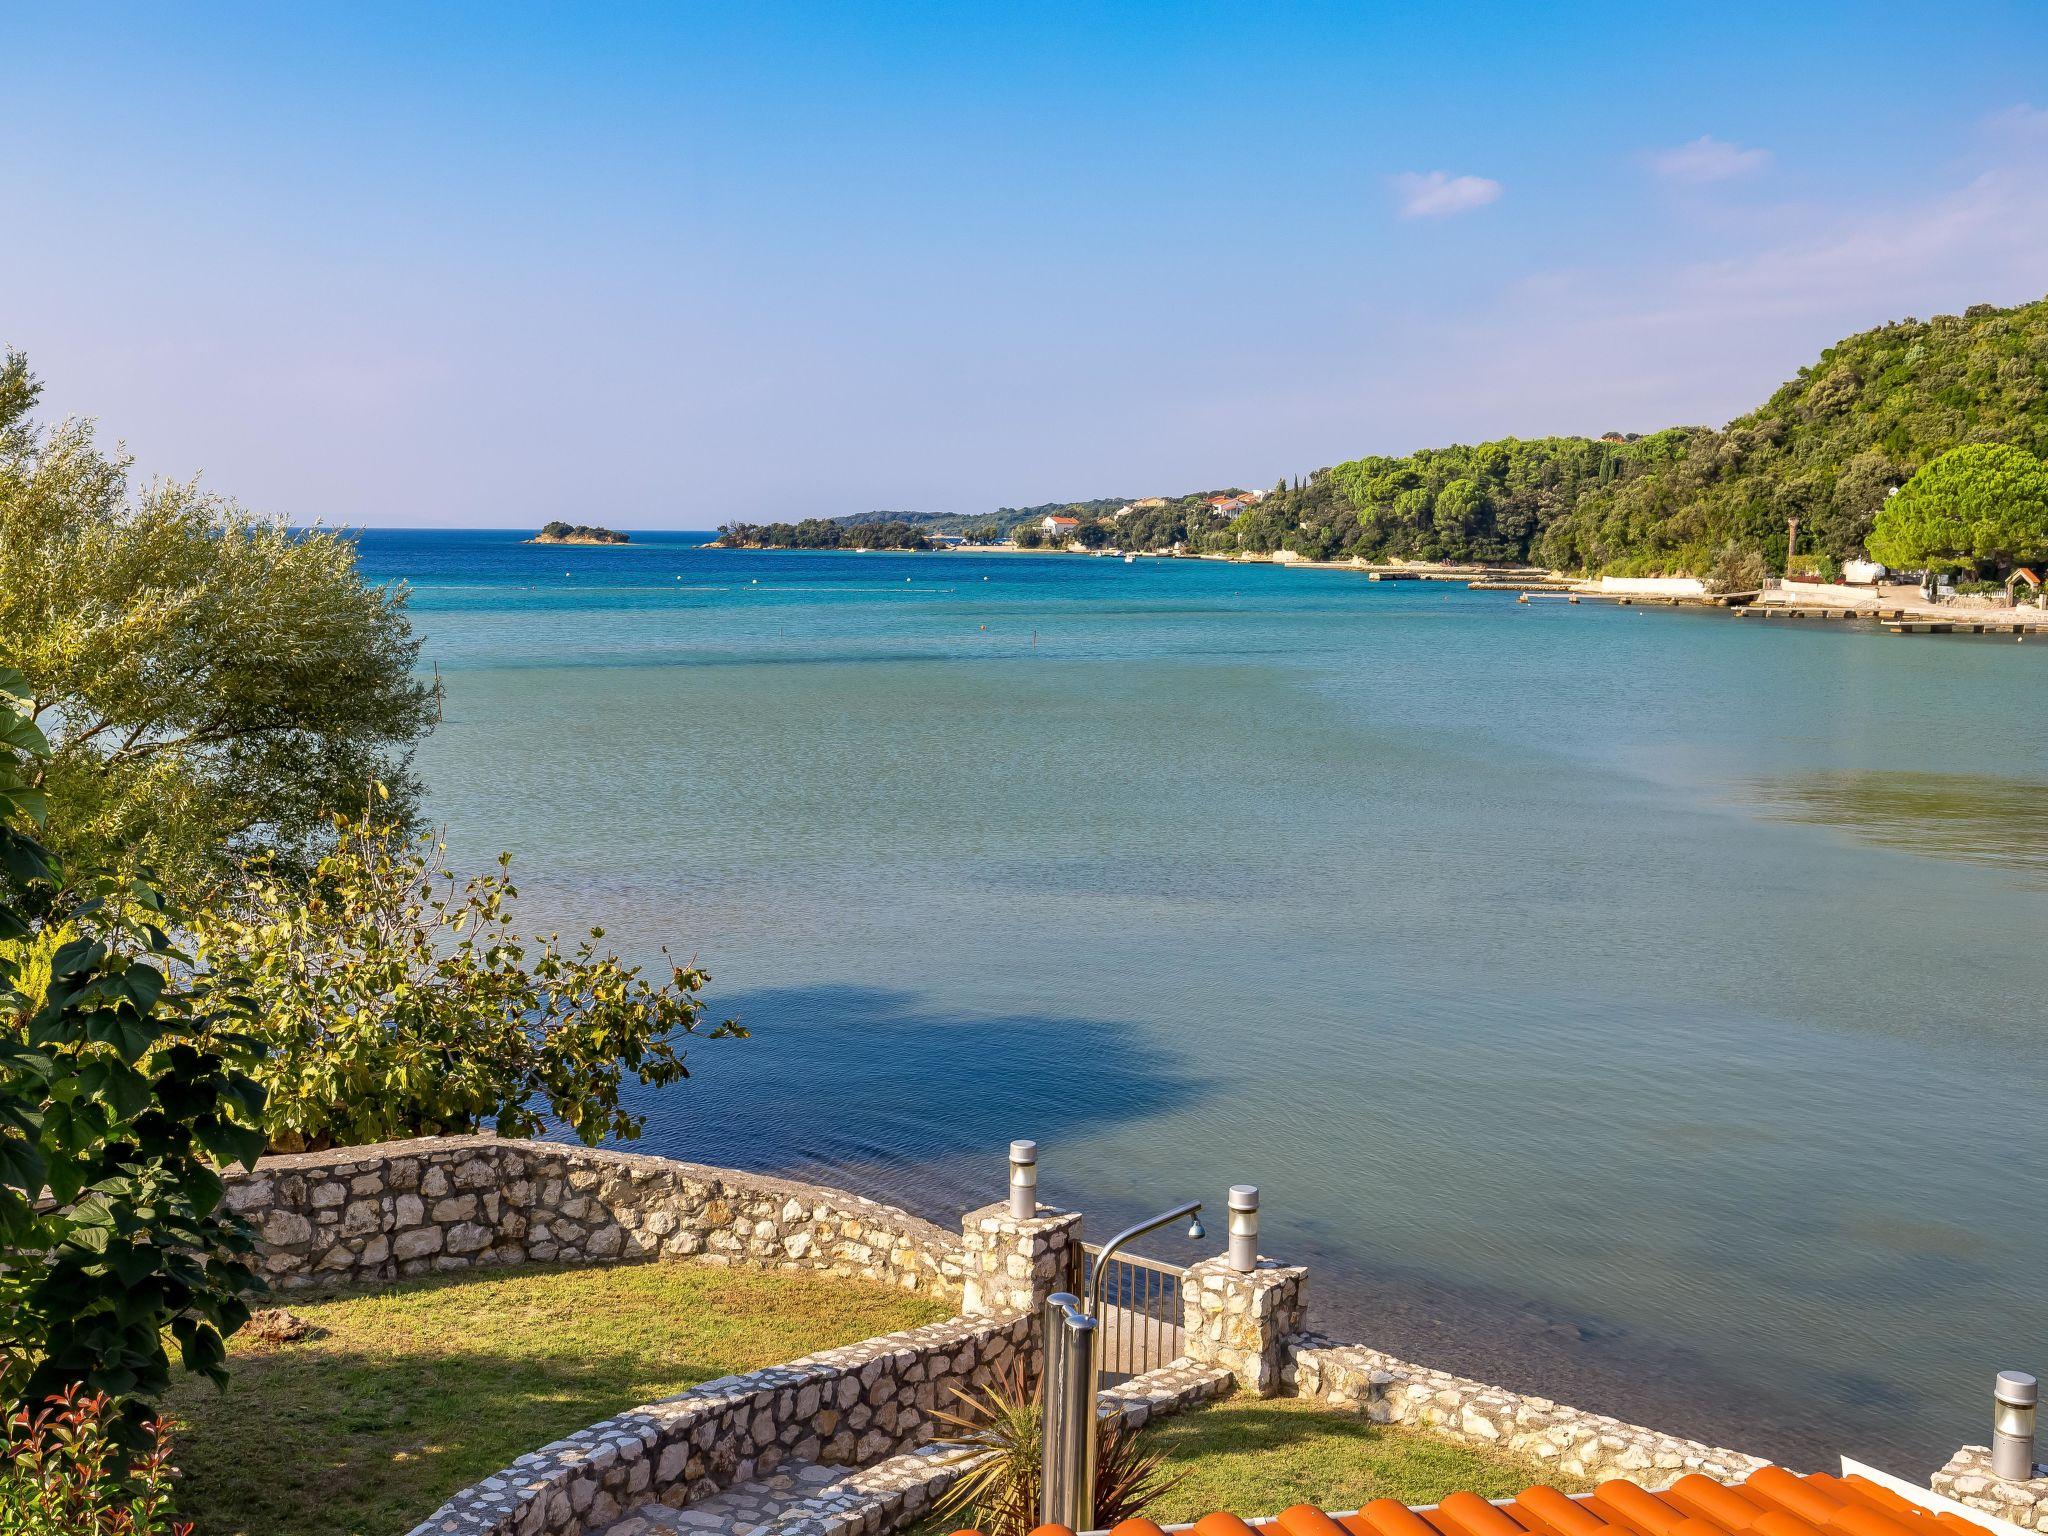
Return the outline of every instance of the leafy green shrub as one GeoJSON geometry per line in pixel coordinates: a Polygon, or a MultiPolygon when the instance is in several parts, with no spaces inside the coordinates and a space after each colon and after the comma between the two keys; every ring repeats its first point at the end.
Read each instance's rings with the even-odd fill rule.
{"type": "Polygon", "coordinates": [[[190,1523],[170,1519],[171,1466],[167,1426],[158,1418],[145,1425],[146,1445],[139,1455],[131,1455],[116,1432],[114,1406],[109,1396],[72,1386],[35,1412],[25,1407],[12,1414],[0,1445],[0,1530],[12,1536],[189,1536],[190,1523]]]}
{"type": "MultiPolygon", "coordinates": [[[[553,936],[535,940],[514,933],[508,854],[495,872],[461,882],[444,868],[441,844],[367,821],[340,824],[334,849],[319,860],[307,885],[257,874],[236,909],[205,912],[196,923],[197,946],[206,963],[235,976],[254,1004],[263,1055],[256,1074],[268,1092],[266,1123],[273,1148],[298,1150],[493,1127],[504,1135],[535,1135],[551,1115],[588,1142],[636,1137],[643,1121],[619,1102],[625,1079],[662,1086],[689,1076],[678,1041],[702,1028],[704,971],[672,965],[667,983],[657,984],[600,947],[602,928],[568,950],[553,936]]],[[[729,1020],[706,1031],[706,1039],[745,1034],[729,1020]]]]}
{"type": "Polygon", "coordinates": [[[1768,576],[1763,558],[1756,549],[1732,543],[1722,548],[1704,578],[1708,590],[1719,593],[1758,591],[1768,576]]]}
{"type": "Polygon", "coordinates": [[[1840,580],[1841,570],[1839,563],[1825,553],[1801,552],[1788,562],[1786,572],[1787,576],[1822,582],[1835,582],[1840,580]]]}
{"type": "Polygon", "coordinates": [[[250,1044],[232,1030],[240,1007],[203,978],[174,985],[169,974],[189,968],[165,935],[172,922],[154,890],[100,879],[64,879],[33,833],[43,809],[30,777],[47,746],[25,712],[20,674],[0,668],[0,1401],[43,1401],[77,1384],[113,1397],[126,1432],[139,1439],[150,1401],[169,1384],[165,1331],[175,1339],[187,1368],[224,1381],[224,1338],[247,1319],[249,1234],[222,1206],[218,1166],[259,1154],[262,1093],[246,1072],[250,1044]]]}

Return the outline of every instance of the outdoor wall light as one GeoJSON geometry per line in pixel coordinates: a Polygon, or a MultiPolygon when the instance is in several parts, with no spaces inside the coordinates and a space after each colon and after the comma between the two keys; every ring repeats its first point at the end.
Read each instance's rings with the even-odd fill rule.
{"type": "Polygon", "coordinates": [[[1190,1222],[1186,1235],[1189,1240],[1200,1240],[1206,1237],[1206,1228],[1197,1214],[1190,1222]]]}
{"type": "Polygon", "coordinates": [[[2038,1383],[2033,1375],[2019,1371],[2003,1371],[1997,1374],[1994,1390],[1994,1417],[1992,1447],[1992,1469],[1995,1476],[2012,1481],[2029,1481],[2034,1475],[2034,1441],[2037,1415],[2038,1383]]]}

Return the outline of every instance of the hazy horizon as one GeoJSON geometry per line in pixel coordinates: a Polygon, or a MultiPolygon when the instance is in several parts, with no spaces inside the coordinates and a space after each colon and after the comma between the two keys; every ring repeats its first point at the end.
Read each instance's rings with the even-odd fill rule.
{"type": "Polygon", "coordinates": [[[16,12],[0,20],[0,82],[35,148],[0,167],[0,201],[12,214],[0,343],[25,348],[46,386],[44,415],[91,414],[153,474],[193,475],[255,509],[350,526],[530,526],[557,517],[645,531],[900,509],[962,515],[1046,502],[1270,484],[1354,456],[1489,439],[1721,423],[1756,405],[1837,337],[1894,320],[2048,293],[2048,14],[2001,0],[1974,6],[1741,6],[1644,25],[1640,10],[1602,3],[1526,17],[1472,5],[1417,14],[1308,4],[1257,15],[1209,6],[1100,6],[1057,16],[967,8],[751,6],[731,13],[372,7],[325,13],[230,6],[16,12]]]}

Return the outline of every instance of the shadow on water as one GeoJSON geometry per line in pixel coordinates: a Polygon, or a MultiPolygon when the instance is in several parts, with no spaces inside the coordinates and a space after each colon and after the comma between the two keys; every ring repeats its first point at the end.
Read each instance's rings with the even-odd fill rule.
{"type": "MultiPolygon", "coordinates": [[[[758,1032],[756,1040],[695,1048],[699,1074],[685,1085],[640,1099],[648,1122],[638,1150],[816,1180],[903,1206],[943,1225],[1000,1194],[1002,1147],[1021,1131],[1058,1145],[1153,1114],[1180,1114],[1213,1094],[1202,1079],[1118,1022],[1072,1014],[940,1015],[908,989],[765,988],[725,998],[724,1007],[758,1032]]],[[[1728,1375],[1709,1354],[1585,1313],[1538,1307],[1522,1296],[1371,1261],[1350,1234],[1311,1220],[1275,1236],[1313,1270],[1314,1326],[1407,1358],[1696,1438],[1827,1470],[1842,1449],[1897,1449],[1897,1424],[1914,1408],[1868,1379],[1807,1383],[1822,1403],[1782,1401],[1728,1375]]],[[[1049,1202],[1085,1210],[1094,1240],[1145,1212],[1125,1194],[1073,1186],[1049,1166],[1042,1193],[1049,1202]]],[[[1171,1232],[1140,1247],[1184,1264],[1203,1255],[1171,1232]]]]}
{"type": "Polygon", "coordinates": [[[636,1150],[815,1179],[895,1201],[940,1221],[1000,1194],[1000,1157],[1011,1136],[1070,1137],[1159,1113],[1183,1113],[1209,1095],[1203,1079],[1120,1021],[1075,1014],[1035,1013],[940,1015],[912,991],[865,987],[765,988],[721,997],[718,1008],[745,1023],[755,1039],[693,1046],[690,1057],[700,1070],[687,1085],[639,1097],[632,1107],[648,1117],[636,1150]]]}
{"type": "Polygon", "coordinates": [[[1756,781],[1751,790],[1763,813],[1774,819],[1825,826],[1878,847],[1999,869],[2025,878],[2031,884],[2048,884],[2048,785],[2034,780],[1974,774],[1888,771],[1848,771],[1804,774],[1756,781]]]}

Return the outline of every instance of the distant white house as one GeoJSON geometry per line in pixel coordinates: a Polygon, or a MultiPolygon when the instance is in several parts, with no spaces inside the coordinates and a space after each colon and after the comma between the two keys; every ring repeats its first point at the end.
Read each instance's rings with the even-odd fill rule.
{"type": "Polygon", "coordinates": [[[1074,518],[1056,515],[1047,515],[1042,520],[1040,528],[1046,535],[1054,537],[1063,537],[1074,533],[1080,525],[1079,520],[1074,518]]]}
{"type": "Polygon", "coordinates": [[[1851,585],[1873,585],[1886,578],[1887,568],[1880,563],[1862,559],[1849,559],[1842,562],[1841,571],[1843,583],[1851,585]]]}

